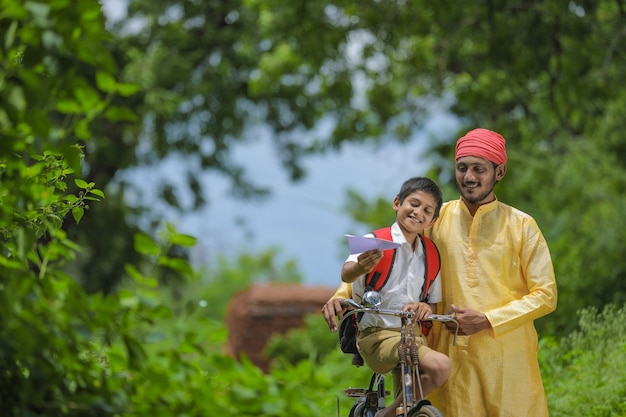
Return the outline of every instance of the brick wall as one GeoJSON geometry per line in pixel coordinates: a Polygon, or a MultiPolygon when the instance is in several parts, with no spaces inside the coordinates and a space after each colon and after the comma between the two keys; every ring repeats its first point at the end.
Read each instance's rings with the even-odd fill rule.
{"type": "Polygon", "coordinates": [[[227,314],[227,323],[229,334],[226,348],[227,354],[237,357],[244,353],[258,366],[267,372],[269,364],[269,358],[264,358],[262,352],[267,342],[274,333],[283,334],[294,328],[301,327],[304,323],[304,315],[311,313],[321,313],[321,309],[324,304],[334,293],[334,289],[325,287],[309,287],[293,284],[257,284],[235,295],[231,301],[227,314]]]}

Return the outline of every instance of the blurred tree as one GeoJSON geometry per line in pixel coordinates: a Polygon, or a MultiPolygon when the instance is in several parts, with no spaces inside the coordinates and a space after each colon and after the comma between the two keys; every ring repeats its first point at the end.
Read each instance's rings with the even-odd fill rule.
{"type": "MultiPolygon", "coordinates": [[[[249,178],[230,153],[236,146],[256,139],[261,129],[270,136],[283,164],[293,181],[304,177],[302,159],[314,153],[335,150],[347,142],[410,141],[434,109],[451,102],[448,110],[460,119],[464,130],[479,125],[501,131],[508,140],[511,155],[509,173],[497,190],[500,198],[535,215],[552,248],[563,297],[558,311],[570,318],[578,306],[626,300],[625,292],[614,290],[626,272],[616,249],[624,245],[622,212],[626,203],[623,156],[626,146],[623,134],[626,96],[618,87],[624,72],[624,25],[626,14],[621,0],[562,2],[557,0],[517,2],[497,0],[459,4],[449,1],[318,1],[244,0],[185,2],[178,0],[131,0],[127,16],[111,28],[110,42],[77,46],[75,58],[107,68],[119,67],[120,83],[86,65],[77,65],[64,80],[81,94],[70,95],[57,110],[64,115],[80,109],[95,109],[94,87],[111,94],[105,98],[112,106],[105,119],[87,118],[76,125],[77,136],[87,138],[84,177],[102,186],[110,198],[90,218],[90,232],[68,228],[69,235],[87,249],[75,265],[88,288],[110,290],[120,280],[123,262],[132,256],[131,237],[141,215],[147,228],[160,224],[159,214],[151,210],[154,202],[128,202],[129,185],[120,180],[120,171],[132,166],[152,166],[175,153],[187,161],[181,172],[189,184],[187,191],[171,176],[160,185],[162,200],[181,210],[192,210],[206,203],[206,191],[197,173],[211,169],[231,179],[236,196],[266,196],[270,186],[249,178]],[[192,194],[191,204],[183,203],[192,194]]],[[[443,182],[450,179],[453,136],[432,142],[434,172],[443,182]]],[[[59,33],[48,30],[42,38],[43,49],[79,44],[76,29],[59,21],[59,33]],[[75,33],[68,40],[54,34],[75,33]]],[[[13,1],[5,0],[5,38],[10,39],[19,19],[13,1]]],[[[34,126],[59,125],[68,118],[47,117],[36,107],[28,117],[34,126]]],[[[32,18],[32,26],[46,21],[39,3],[30,3],[19,12],[32,18]]],[[[26,63],[47,65],[46,56],[30,49],[17,55],[26,63]]],[[[38,94],[48,89],[40,79],[23,77],[25,84],[38,94]]],[[[140,197],[142,185],[133,184],[140,197]]]]}
{"type": "Polygon", "coordinates": [[[77,4],[61,1],[43,3],[2,0],[0,4],[0,260],[0,398],[2,414],[16,416],[104,415],[117,403],[107,385],[102,383],[103,371],[93,360],[93,345],[101,334],[116,328],[114,320],[100,321],[111,316],[105,313],[112,300],[89,300],[73,279],[62,271],[80,249],[61,228],[64,218],[78,224],[91,205],[105,196],[92,182],[82,179],[83,141],[89,139],[89,122],[110,112],[125,110],[110,104],[111,96],[122,93],[125,86],[117,82],[114,76],[116,69],[109,53],[100,45],[107,36],[99,9],[89,2],[77,4]],[[99,306],[102,314],[91,314],[99,306]]]}
{"type": "MultiPolygon", "coordinates": [[[[626,293],[614,290],[626,273],[626,263],[619,257],[620,232],[626,224],[622,214],[626,203],[624,178],[626,141],[623,136],[626,94],[618,88],[626,70],[624,50],[626,12],[621,1],[532,1],[518,3],[501,0],[460,4],[449,1],[382,2],[249,0],[245,1],[196,2],[132,0],[128,16],[115,27],[119,48],[125,52],[125,78],[142,86],[143,102],[137,108],[144,123],[136,133],[146,141],[144,160],[155,161],[174,151],[184,153],[191,175],[190,189],[197,193],[194,206],[203,202],[202,188],[195,181],[196,170],[216,169],[230,176],[242,197],[265,192],[266,186],[248,180],[241,166],[235,166],[230,154],[234,144],[254,139],[259,123],[266,127],[292,179],[305,175],[299,161],[309,153],[338,149],[344,142],[408,141],[437,107],[451,101],[450,111],[462,121],[462,131],[480,125],[502,132],[509,141],[509,174],[498,188],[498,197],[535,215],[552,248],[562,295],[559,309],[564,317],[554,324],[570,329],[569,320],[579,306],[626,300],[626,293]]],[[[433,141],[433,174],[446,181],[451,177],[454,136],[433,141]]],[[[182,191],[164,183],[164,190],[182,191]]]]}

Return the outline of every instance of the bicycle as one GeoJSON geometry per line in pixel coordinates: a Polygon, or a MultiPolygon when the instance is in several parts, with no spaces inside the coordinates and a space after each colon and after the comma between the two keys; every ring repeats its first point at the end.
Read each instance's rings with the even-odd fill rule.
{"type": "MultiPolygon", "coordinates": [[[[399,352],[402,389],[402,403],[396,410],[396,417],[443,417],[441,413],[424,397],[418,368],[419,364],[418,352],[415,340],[414,327],[414,312],[380,308],[383,299],[378,292],[369,291],[364,294],[361,305],[350,298],[343,301],[344,307],[352,307],[352,309],[345,313],[342,322],[352,315],[359,313],[367,313],[393,315],[401,318],[401,340],[398,348],[399,352]]],[[[368,389],[358,388],[349,388],[343,390],[344,395],[358,398],[350,411],[349,417],[373,417],[378,410],[382,410],[386,405],[386,397],[389,393],[384,386],[384,375],[373,372],[368,389]]],[[[455,342],[459,326],[453,315],[441,315],[433,314],[428,317],[428,321],[451,322],[456,323],[455,342]]]]}

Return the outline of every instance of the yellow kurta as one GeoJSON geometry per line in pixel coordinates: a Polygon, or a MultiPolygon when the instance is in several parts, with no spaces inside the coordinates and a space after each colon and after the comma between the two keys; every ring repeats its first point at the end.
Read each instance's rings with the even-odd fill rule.
{"type": "MultiPolygon", "coordinates": [[[[444,204],[439,218],[432,229],[425,232],[437,245],[441,253],[443,302],[438,305],[438,314],[448,313],[453,303],[460,308],[471,308],[485,313],[492,326],[492,331],[485,331],[469,336],[458,336],[456,347],[451,334],[440,324],[435,324],[429,336],[431,347],[449,356],[452,362],[451,375],[446,383],[429,395],[429,401],[447,417],[544,417],[549,415],[537,358],[538,340],[533,321],[555,310],[557,301],[557,289],[549,250],[544,238],[536,223],[529,215],[497,201],[482,205],[473,218],[462,200],[455,200],[444,204]]],[[[343,283],[334,295],[346,298],[350,296],[350,286],[343,283]]]]}
{"type": "Polygon", "coordinates": [[[493,331],[483,331],[474,335],[457,337],[457,345],[453,346],[453,336],[441,326],[434,325],[432,335],[432,347],[448,355],[452,362],[452,372],[447,382],[429,396],[429,400],[447,417],[471,416],[476,417],[541,417],[549,415],[537,358],[538,340],[533,320],[554,311],[557,301],[557,289],[549,250],[544,238],[535,221],[528,215],[497,200],[481,206],[473,218],[460,199],[444,204],[439,219],[428,233],[439,247],[442,259],[443,302],[438,305],[438,313],[449,313],[452,303],[458,307],[474,309],[485,313],[492,326],[493,331]]]}

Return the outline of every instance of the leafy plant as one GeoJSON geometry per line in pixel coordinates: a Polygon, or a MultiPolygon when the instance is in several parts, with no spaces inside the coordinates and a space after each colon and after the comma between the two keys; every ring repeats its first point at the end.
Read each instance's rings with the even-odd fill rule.
{"type": "Polygon", "coordinates": [[[551,416],[569,416],[578,414],[602,417],[614,417],[626,415],[626,377],[621,370],[626,368],[626,331],[624,324],[626,317],[626,307],[609,304],[600,312],[595,308],[586,308],[579,311],[578,328],[560,341],[550,338],[542,339],[540,349],[540,361],[551,416]]]}

